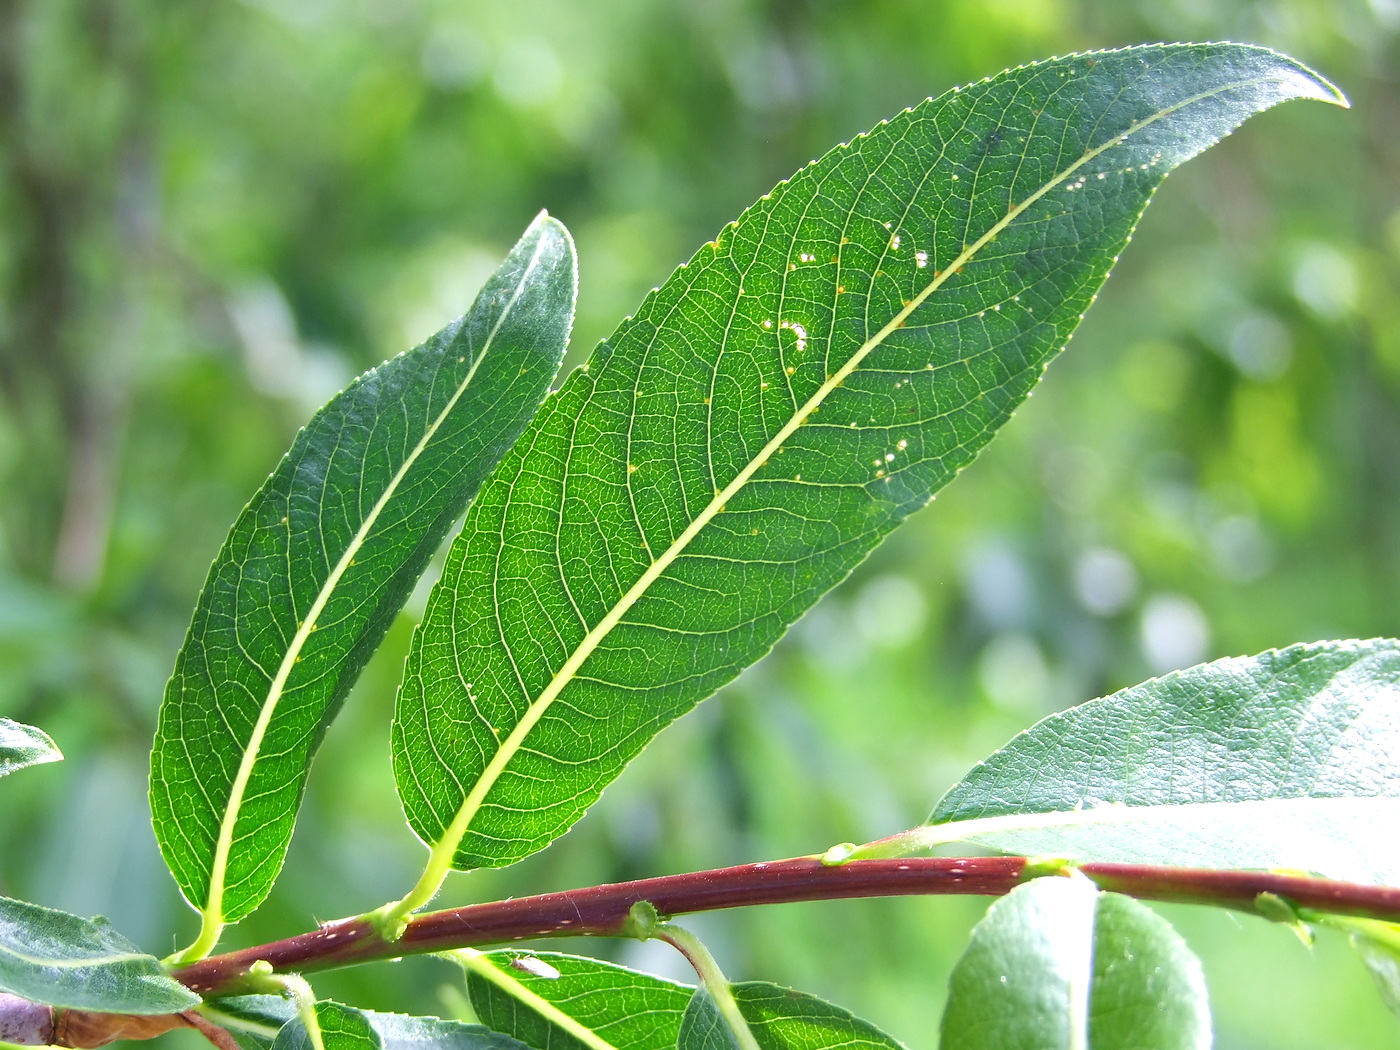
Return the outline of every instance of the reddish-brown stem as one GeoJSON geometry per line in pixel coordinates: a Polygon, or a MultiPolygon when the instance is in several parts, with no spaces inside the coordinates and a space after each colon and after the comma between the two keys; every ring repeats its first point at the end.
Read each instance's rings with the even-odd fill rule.
{"type": "MultiPolygon", "coordinates": [[[[906,895],[1002,895],[1027,878],[1025,857],[871,859],[829,867],[813,856],[571,890],[428,913],[412,918],[401,940],[387,943],[364,919],[341,920],[293,938],[209,958],[175,971],[174,976],[204,997],[235,994],[249,989],[249,967],[263,959],[279,972],[312,972],[365,962],[524,939],[560,936],[615,936],[625,934],[629,911],[637,901],[648,901],[664,916],[771,903],[906,895]]],[[[1304,909],[1400,922],[1400,889],[1262,872],[1187,869],[1145,865],[1087,864],[1081,869],[1103,888],[1145,899],[1205,904],[1252,911],[1261,892],[1271,894],[1304,909]]]]}

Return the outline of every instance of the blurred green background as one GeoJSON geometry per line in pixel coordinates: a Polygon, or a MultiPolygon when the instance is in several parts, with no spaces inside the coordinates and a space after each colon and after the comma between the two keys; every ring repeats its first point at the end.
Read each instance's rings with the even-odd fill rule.
{"type": "MultiPolygon", "coordinates": [[[[161,864],[148,824],[144,777],[157,706],[199,586],[228,525],[312,409],[358,372],[412,345],[465,309],[479,283],[541,206],[571,226],[582,261],[575,362],[721,224],[806,161],[926,95],[1048,54],[1164,39],[1234,39],[1277,46],[1331,76],[1352,98],[1352,112],[1296,103],[1263,116],[1170,179],[1068,353],[983,459],[803,621],[767,660],[664,734],[567,838],[518,867],[451,881],[442,905],[822,850],[910,827],[969,765],[1041,715],[1180,665],[1314,638],[1400,634],[1400,0],[446,0],[0,0],[0,713],[46,727],[69,757],[0,784],[0,892],[113,920],[158,955],[188,941],[196,925],[161,864]]],[[[947,973],[984,901],[900,899],[781,907],[693,919],[733,977],[773,980],[827,995],[921,1050],[933,1050],[947,973]]],[[[402,894],[425,855],[400,818],[389,768],[386,724],[422,587],[326,741],[280,887],[263,910],[229,933],[229,948],[280,937],[402,894]]],[[[1306,949],[1283,927],[1179,907],[1168,911],[1206,961],[1222,1047],[1395,1047],[1399,1030],[1339,937],[1306,949]]],[[[416,960],[317,979],[318,992],[376,1008],[451,1013],[458,998],[445,964],[416,960]]],[[[681,977],[661,947],[595,942],[581,948],[681,977]]]]}

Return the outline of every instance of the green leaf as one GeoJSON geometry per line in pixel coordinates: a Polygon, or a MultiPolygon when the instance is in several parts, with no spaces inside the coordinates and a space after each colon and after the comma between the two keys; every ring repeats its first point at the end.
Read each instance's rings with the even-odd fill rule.
{"type": "MultiPolygon", "coordinates": [[[[484,953],[484,957],[523,986],[618,1050],[674,1050],[692,987],[594,959],[557,953],[506,950],[484,953]]],[[[467,970],[467,982],[472,1004],[482,1022],[539,1050],[585,1050],[583,1043],[478,973],[467,970]]]]}
{"type": "Polygon", "coordinates": [[[1224,659],[1171,674],[1044,719],[979,765],[942,798],[926,826],[899,838],[912,847],[964,840],[1008,851],[1091,860],[1232,868],[1282,868],[1315,871],[1352,882],[1400,882],[1400,840],[1392,833],[1400,821],[1400,641],[1378,640],[1304,644],[1251,657],[1224,659]]]}
{"type": "Polygon", "coordinates": [[[263,900],[281,867],[313,753],[352,684],[452,523],[539,406],[559,365],[571,324],[576,281],[573,245],[564,226],[542,214],[528,229],[466,315],[423,344],[359,378],[317,414],[237,521],[211,569],[165,697],[152,759],[151,796],[154,825],[164,855],[185,896],[205,914],[206,932],[246,915],[263,900]]]}
{"type": "Polygon", "coordinates": [[[361,1011],[330,1001],[315,1003],[316,1020],[321,1030],[322,1047],[316,1047],[300,1019],[291,1021],[282,1028],[272,1045],[273,1050],[383,1050],[383,1043],[366,1016],[361,1011]]]}
{"type": "Polygon", "coordinates": [[[63,756],[51,738],[40,729],[0,717],[0,777],[31,765],[61,761],[63,756]]]}
{"type": "Polygon", "coordinates": [[[1168,924],[1144,905],[1116,894],[1100,894],[1088,879],[1049,877],[1026,883],[992,906],[976,928],[950,979],[950,993],[942,1024],[941,1050],[1206,1050],[1211,1044],[1210,1020],[1203,974],[1199,962],[1168,924]]]}
{"type": "MultiPolygon", "coordinates": [[[[520,1042],[482,1026],[444,1019],[359,1010],[329,1001],[315,1004],[327,1050],[457,1050],[525,1050],[520,1042]],[[358,1040],[354,1047],[341,1040],[358,1040]]],[[[204,1011],[213,1022],[225,1026],[246,1050],[310,1050],[310,1041],[290,1002],[278,996],[242,996],[218,1001],[204,1011]]]]}
{"type": "Polygon", "coordinates": [[[63,1008],[114,1013],[154,1015],[181,1012],[199,1004],[200,998],[165,973],[158,959],[142,952],[100,917],[88,920],[72,914],[0,896],[0,990],[32,1001],[63,1008]]]}
{"type": "MultiPolygon", "coordinates": [[[[761,1050],[903,1050],[902,1044],[846,1010],[814,996],[762,982],[745,982],[731,985],[731,991],[761,1050]]],[[[693,996],[681,1027],[679,1050],[734,1050],[737,1044],[731,1031],[724,1022],[712,997],[702,987],[693,996]]]]}
{"type": "Polygon", "coordinates": [[[1270,50],[1233,45],[1138,47],[1026,65],[918,105],[808,166],[749,209],[648,298],[546,404],[474,503],[412,645],[392,731],[396,779],[411,827],[455,868],[505,865],[540,849],[569,828],[653,735],[763,654],[817,598],[844,578],[882,538],[968,464],[1025,397],[1074,329],[1162,178],[1255,112],[1294,97],[1342,101],[1318,76],[1270,50]]]}

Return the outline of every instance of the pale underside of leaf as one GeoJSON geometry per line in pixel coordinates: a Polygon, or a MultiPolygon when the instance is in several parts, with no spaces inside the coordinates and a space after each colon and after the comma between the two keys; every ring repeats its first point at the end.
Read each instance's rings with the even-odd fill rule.
{"type": "Polygon", "coordinates": [[[1076,810],[1004,815],[926,826],[908,839],[910,848],[926,849],[953,842],[967,842],[1015,853],[1052,855],[1109,862],[1310,870],[1333,878],[1368,883],[1400,882],[1400,845],[1388,830],[1400,827],[1400,798],[1309,798],[1305,797],[1156,806],[1105,805],[1076,810]]]}
{"type": "MultiPolygon", "coordinates": [[[[1296,66],[1284,73],[1276,68],[1270,75],[1213,85],[1212,89],[1177,100],[1109,135],[1059,169],[1037,187],[1015,201],[979,235],[965,242],[960,252],[922,284],[899,309],[849,353],[722,485],[717,478],[712,496],[662,550],[647,550],[648,564],[571,648],[543,687],[529,701],[503,737],[493,728],[498,743],[447,822],[427,834],[424,820],[414,820],[414,806],[406,802],[416,829],[433,843],[436,862],[466,867],[483,861],[469,852],[459,856],[458,851],[500,778],[522,754],[529,752],[531,735],[557,699],[574,682],[586,678],[585,663],[626,619],[628,612],[650,592],[694,542],[711,527],[771,460],[785,451],[786,444],[893,334],[899,332],[943,285],[976,260],[1025,213],[1054,190],[1072,185],[1097,159],[1163,120],[1197,103],[1235,91],[1251,89],[1261,84],[1285,84],[1268,103],[1300,95],[1336,100],[1329,90],[1311,78],[1304,86],[1296,66]]],[[[400,768],[400,786],[421,779],[413,766],[422,757],[396,739],[396,763],[400,768]]],[[[1195,142],[1174,163],[1209,144],[1207,139],[1195,142]]],[[[424,631],[435,617],[431,603],[424,631]]],[[[396,722],[396,733],[403,720],[401,695],[401,713],[396,722]]],[[[454,770],[451,775],[460,782],[460,774],[454,770]]]]}
{"type": "Polygon", "coordinates": [[[0,717],[0,777],[28,766],[59,761],[64,757],[54,743],[41,729],[0,717]]]}
{"type": "Polygon", "coordinates": [[[1400,821],[1400,642],[1381,639],[1303,644],[1254,656],[1222,659],[1165,676],[1047,717],[974,768],[940,800],[928,825],[859,851],[860,855],[891,854],[965,840],[1013,852],[1056,854],[1086,860],[1221,867],[1300,869],[1350,881],[1392,883],[1400,880],[1400,845],[1391,831],[1400,821]]]}

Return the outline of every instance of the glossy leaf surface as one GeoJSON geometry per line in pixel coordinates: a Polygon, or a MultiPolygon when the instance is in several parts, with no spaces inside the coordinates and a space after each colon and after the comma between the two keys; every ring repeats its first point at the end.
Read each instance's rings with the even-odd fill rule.
{"type": "Polygon", "coordinates": [[[200,998],[165,973],[156,957],[142,952],[101,918],[89,919],[29,903],[0,897],[0,990],[40,1003],[72,1009],[131,1014],[163,1014],[184,1011],[198,1004],[200,998]]]}
{"type": "Polygon", "coordinates": [[[942,1024],[941,1050],[1204,1050],[1212,1044],[1204,978],[1198,961],[1168,924],[1149,909],[1122,895],[1101,894],[1086,878],[1035,879],[994,904],[976,928],[950,979],[949,997],[942,1024]]]}
{"type": "Polygon", "coordinates": [[[1017,853],[1046,854],[1092,860],[1235,868],[1306,869],[1344,880],[1392,883],[1400,879],[1400,842],[1392,832],[1400,823],[1400,642],[1379,640],[1305,644],[1252,657],[1224,659],[1171,674],[1046,718],[975,768],[938,803],[929,826],[908,835],[926,845],[958,839],[1017,853]]]}
{"type": "MultiPolygon", "coordinates": [[[[763,1050],[903,1050],[901,1043],[841,1008],[814,996],[762,982],[744,982],[730,986],[735,1000],[755,1039],[763,1050]]],[[[679,1050],[736,1050],[738,1044],[710,994],[701,988],[693,996],[681,1027],[679,1050]]]]}
{"type": "MultiPolygon", "coordinates": [[[[671,1050],[675,1047],[683,1015],[693,992],[692,987],[598,960],[550,952],[533,953],[508,950],[485,953],[487,959],[537,995],[618,1050],[671,1050]]],[[[468,971],[467,979],[472,1005],[481,1021],[489,1027],[511,1035],[537,1050],[583,1050],[583,1043],[478,974],[468,971]]]]}
{"type": "Polygon", "coordinates": [[[561,360],[572,319],[576,276],[572,242],[562,225],[541,214],[486,285],[468,314],[419,347],[360,377],[316,415],[234,525],[210,572],[165,697],[152,759],[151,796],[154,824],[164,855],[186,897],[206,914],[206,927],[245,916],[265,897],[282,864],[312,756],[346,694],[452,523],[540,404],[561,360]]]}
{"type": "Polygon", "coordinates": [[[63,756],[51,738],[40,729],[5,718],[0,718],[0,777],[29,766],[63,760],[63,756]]]}
{"type": "Polygon", "coordinates": [[[545,406],[474,503],[412,646],[393,726],[396,779],[412,828],[427,841],[452,849],[458,868],[505,865],[543,847],[568,828],[654,734],[765,653],[796,619],[973,458],[1022,401],[1078,323],[1162,177],[1256,112],[1293,97],[1339,101],[1334,89],[1288,59],[1257,47],[1210,45],[1145,47],[1024,66],[921,104],[809,165],[752,207],[645,300],[545,406]]]}

